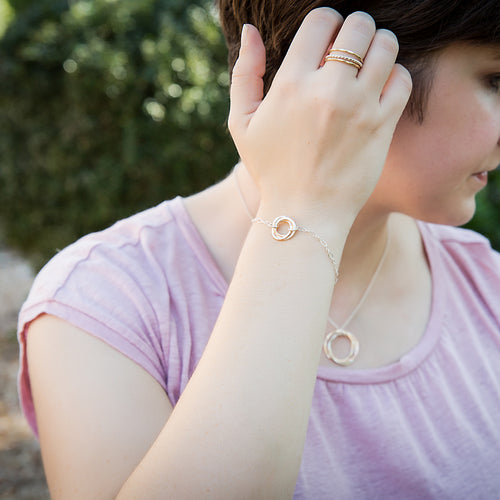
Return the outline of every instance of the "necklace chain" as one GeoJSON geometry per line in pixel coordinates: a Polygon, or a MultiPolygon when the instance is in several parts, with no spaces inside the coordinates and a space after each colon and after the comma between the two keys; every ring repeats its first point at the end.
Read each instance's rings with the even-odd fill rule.
{"type": "MultiPolygon", "coordinates": [[[[372,288],[381,269],[388,253],[390,238],[390,226],[388,226],[386,240],[383,252],[380,258],[376,268],[362,296],[346,320],[339,326],[333,319],[329,313],[328,317],[328,321],[334,326],[336,330],[329,333],[325,339],[323,346],[325,354],[330,360],[336,364],[343,366],[347,366],[351,364],[357,356],[359,349],[359,342],[353,334],[344,329],[351,321],[359,311],[363,305],[372,288]],[[350,354],[344,358],[339,358],[334,355],[331,346],[332,342],[339,337],[344,337],[350,342],[350,354]]],[[[245,211],[251,221],[254,220],[240,186],[236,169],[234,169],[234,176],[237,189],[245,211]]]]}
{"type": "Polygon", "coordinates": [[[343,323],[341,326],[338,326],[331,316],[329,315],[328,319],[335,328],[339,330],[343,330],[350,322],[353,319],[364,303],[380,271],[388,253],[390,237],[390,226],[388,226],[386,240],[383,252],[379,260],[377,267],[372,276],[362,296],[356,305],[347,319],[343,323]]]}

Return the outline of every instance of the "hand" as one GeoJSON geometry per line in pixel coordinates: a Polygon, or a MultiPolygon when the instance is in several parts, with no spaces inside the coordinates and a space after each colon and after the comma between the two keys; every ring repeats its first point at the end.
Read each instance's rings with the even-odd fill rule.
{"type": "MultiPolygon", "coordinates": [[[[262,207],[303,209],[312,218],[321,217],[331,219],[332,213],[345,214],[352,221],[369,197],[382,171],[394,130],[411,93],[411,77],[406,69],[395,63],[398,47],[396,36],[387,30],[376,30],[374,21],[369,15],[359,12],[350,15],[342,25],[342,17],[334,9],[320,8],[309,13],[296,35],[267,95],[263,98],[263,77],[265,70],[265,48],[256,27],[247,25],[243,32],[241,50],[233,72],[229,128],[243,162],[259,187],[262,207]],[[365,59],[361,70],[342,62],[330,61],[323,64],[324,57],[333,43],[334,47],[351,50],[365,59]]],[[[269,212],[268,217],[280,214],[269,212]]]]}

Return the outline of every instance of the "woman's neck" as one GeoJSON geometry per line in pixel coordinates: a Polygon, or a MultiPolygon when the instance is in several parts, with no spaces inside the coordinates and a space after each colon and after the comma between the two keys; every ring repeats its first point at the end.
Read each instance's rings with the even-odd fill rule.
{"type": "MultiPolygon", "coordinates": [[[[340,264],[340,278],[334,290],[330,316],[337,324],[342,325],[350,316],[360,302],[382,258],[390,229],[390,239],[385,258],[365,300],[347,327],[354,330],[363,348],[352,367],[364,368],[381,366],[395,360],[414,346],[424,331],[430,308],[431,285],[429,271],[418,228],[414,220],[401,214],[383,214],[365,206],[357,218],[348,237],[340,264]]],[[[218,184],[185,200],[185,206],[213,258],[226,280],[230,282],[254,214],[259,206],[259,192],[249,174],[242,165],[238,165],[228,177],[218,184]]],[[[320,362],[331,366],[330,361],[325,358],[320,362]]],[[[325,257],[325,267],[329,263],[325,257]]]]}

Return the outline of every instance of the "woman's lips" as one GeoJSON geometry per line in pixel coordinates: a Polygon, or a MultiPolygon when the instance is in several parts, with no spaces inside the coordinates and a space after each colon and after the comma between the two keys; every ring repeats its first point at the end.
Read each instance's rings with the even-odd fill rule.
{"type": "Polygon", "coordinates": [[[473,173],[473,177],[477,179],[480,182],[484,184],[486,184],[488,180],[488,171],[482,171],[474,174],[473,173]]]}

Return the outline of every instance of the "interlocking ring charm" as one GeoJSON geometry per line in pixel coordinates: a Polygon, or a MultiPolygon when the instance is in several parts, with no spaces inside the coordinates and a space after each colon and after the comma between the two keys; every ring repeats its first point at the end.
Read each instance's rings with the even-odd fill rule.
{"type": "Polygon", "coordinates": [[[298,229],[296,224],[294,220],[288,217],[284,216],[280,216],[275,218],[272,224],[272,236],[275,240],[279,241],[283,241],[291,239],[295,234],[298,229]],[[288,231],[285,233],[280,233],[279,230],[285,223],[288,227],[288,231]]]}
{"type": "Polygon", "coordinates": [[[285,216],[278,216],[272,223],[269,221],[258,217],[251,219],[252,223],[264,224],[272,229],[272,238],[278,241],[283,241],[291,239],[297,231],[303,232],[309,234],[314,238],[317,239],[326,252],[333,265],[335,273],[335,282],[337,282],[339,277],[338,266],[332,251],[328,248],[328,243],[312,230],[297,225],[293,219],[285,216]],[[287,233],[280,233],[279,229],[285,224],[289,227],[287,233]]]}
{"type": "Polygon", "coordinates": [[[323,349],[326,356],[334,363],[341,366],[348,366],[352,364],[359,352],[359,342],[355,336],[348,332],[340,329],[330,332],[325,338],[323,345],[323,349]],[[344,337],[349,341],[350,345],[349,354],[343,358],[339,358],[334,355],[332,347],[333,342],[340,337],[344,337]]]}

